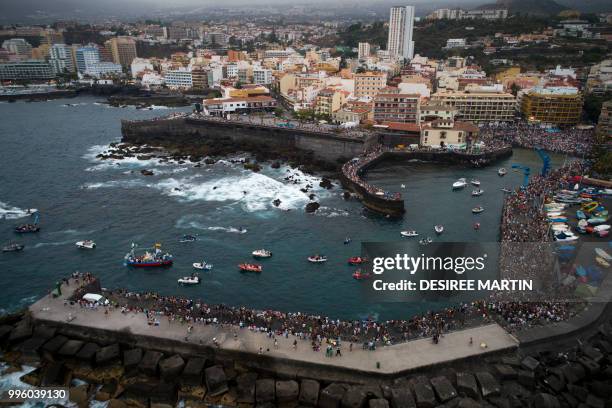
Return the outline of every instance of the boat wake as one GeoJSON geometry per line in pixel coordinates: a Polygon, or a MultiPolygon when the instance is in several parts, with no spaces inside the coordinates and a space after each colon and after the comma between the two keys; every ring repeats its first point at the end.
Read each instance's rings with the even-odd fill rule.
{"type": "Polygon", "coordinates": [[[320,207],[319,207],[315,213],[315,215],[330,218],[341,217],[345,217],[350,215],[350,212],[348,210],[336,208],[322,206],[320,207]]]}
{"type": "Polygon", "coordinates": [[[58,246],[65,245],[73,243],[73,241],[71,240],[65,240],[67,241],[49,242],[41,242],[34,245],[33,248],[39,248],[49,246],[58,246]]]}
{"type": "Polygon", "coordinates": [[[241,227],[237,228],[232,226],[224,227],[226,226],[209,226],[200,220],[204,217],[200,215],[187,215],[182,217],[178,220],[176,224],[176,228],[183,229],[194,229],[212,231],[218,231],[230,233],[240,234],[244,234],[248,232],[247,228],[241,227]]]}
{"type": "Polygon", "coordinates": [[[11,206],[8,204],[0,201],[0,219],[5,219],[9,220],[22,218],[31,216],[35,209],[23,209],[16,207],[11,206]]]}

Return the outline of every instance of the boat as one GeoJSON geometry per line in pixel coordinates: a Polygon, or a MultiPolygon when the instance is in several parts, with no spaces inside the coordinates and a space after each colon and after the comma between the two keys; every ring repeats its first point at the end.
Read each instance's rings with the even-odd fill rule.
{"type": "Polygon", "coordinates": [[[563,203],[551,202],[547,203],[545,203],[544,206],[545,209],[559,209],[559,210],[563,209],[567,207],[567,205],[563,203]]]}
{"type": "Polygon", "coordinates": [[[181,243],[193,242],[197,240],[197,237],[193,235],[183,235],[179,240],[180,244],[181,243]]]}
{"type": "Polygon", "coordinates": [[[348,237],[346,239],[345,237],[344,244],[345,245],[346,245],[350,244],[352,240],[350,239],[352,238],[348,237]]]}
{"type": "Polygon", "coordinates": [[[548,219],[553,218],[561,217],[565,216],[563,211],[550,211],[546,214],[548,219]]]}
{"type": "Polygon", "coordinates": [[[91,240],[84,240],[82,241],[78,241],[74,244],[79,248],[84,249],[94,249],[96,246],[95,242],[91,240]]]}
{"type": "Polygon", "coordinates": [[[420,240],[419,239],[419,244],[422,245],[427,245],[433,242],[433,240],[429,237],[425,238],[424,238],[420,240]]]}
{"type": "Polygon", "coordinates": [[[472,185],[477,186],[477,187],[481,185],[481,182],[479,180],[475,179],[471,179],[470,182],[472,185]]]}
{"type": "Polygon", "coordinates": [[[609,255],[604,249],[600,248],[595,248],[594,250],[597,256],[598,256],[602,258],[607,261],[612,261],[612,256],[609,255]]]}
{"type": "Polygon", "coordinates": [[[465,178],[461,178],[452,184],[452,188],[455,189],[460,189],[464,188],[467,184],[466,180],[465,178]]]}
{"type": "Polygon", "coordinates": [[[560,231],[562,232],[555,233],[554,236],[554,240],[557,241],[561,242],[578,240],[578,236],[577,236],[572,233],[568,231],[560,231]]]}
{"type": "Polygon", "coordinates": [[[351,265],[358,265],[363,264],[368,262],[368,259],[363,257],[352,257],[348,259],[348,263],[351,265]]]}
{"type": "Polygon", "coordinates": [[[474,196],[480,196],[485,192],[481,189],[476,189],[472,191],[471,195],[474,196]]]}
{"type": "Polygon", "coordinates": [[[40,231],[40,227],[36,224],[23,224],[15,227],[14,231],[17,233],[33,233],[38,232],[40,231]]]}
{"type": "Polygon", "coordinates": [[[401,184],[401,188],[404,189],[405,188],[405,184],[401,184]]]}
{"type": "Polygon", "coordinates": [[[191,276],[179,278],[178,283],[182,285],[192,285],[199,284],[201,281],[199,276],[195,274],[192,274],[191,276]]]}
{"type": "Polygon", "coordinates": [[[586,216],[582,210],[577,210],[576,213],[577,218],[580,219],[586,219],[586,216]]]}
{"type": "Polygon", "coordinates": [[[551,226],[551,229],[556,232],[565,231],[570,231],[571,229],[569,225],[562,223],[556,223],[551,226]]]}
{"type": "Polygon", "coordinates": [[[444,229],[444,226],[439,224],[434,226],[434,230],[438,235],[443,233],[444,229]]]}
{"type": "Polygon", "coordinates": [[[608,219],[610,217],[593,217],[587,220],[588,225],[589,224],[594,225],[601,224],[605,223],[608,219]]]}
{"type": "Polygon", "coordinates": [[[605,231],[611,230],[610,229],[611,226],[608,224],[601,224],[596,226],[592,229],[596,232],[605,231]]]}
{"type": "Polygon", "coordinates": [[[507,174],[507,170],[504,168],[499,168],[497,172],[499,176],[505,176],[507,174]]]}
{"type": "Polygon", "coordinates": [[[401,231],[400,234],[403,237],[414,237],[418,236],[418,233],[416,231],[412,230],[408,230],[406,231],[401,231]]]}
{"type": "Polygon", "coordinates": [[[238,265],[238,267],[241,271],[248,272],[254,272],[258,273],[262,272],[263,268],[261,265],[247,263],[243,263],[238,265]]]}
{"type": "Polygon", "coordinates": [[[599,205],[599,203],[595,201],[590,201],[582,204],[581,207],[582,210],[589,213],[594,211],[599,205]]]}
{"type": "Polygon", "coordinates": [[[206,263],[205,261],[201,261],[201,262],[192,264],[193,268],[200,270],[210,270],[214,267],[212,266],[214,265],[206,263]]]}
{"type": "Polygon", "coordinates": [[[606,268],[607,268],[611,265],[607,261],[600,257],[596,257],[595,260],[598,264],[606,268]]]}
{"type": "Polygon", "coordinates": [[[361,280],[370,278],[372,275],[369,273],[365,273],[360,270],[356,270],[352,275],[353,278],[357,280],[361,280]]]}
{"type": "Polygon", "coordinates": [[[124,257],[126,266],[139,267],[154,267],[171,266],[173,263],[173,256],[168,253],[163,253],[161,250],[161,244],[156,243],[153,248],[146,248],[143,254],[137,256],[135,252],[136,245],[133,242],[131,251],[124,257]],[[148,250],[150,249],[154,250],[151,252],[148,250]]]}
{"type": "Polygon", "coordinates": [[[25,247],[25,245],[17,243],[11,243],[2,247],[2,252],[15,252],[22,251],[25,247]]]}
{"type": "Polygon", "coordinates": [[[308,257],[307,260],[312,263],[322,263],[327,262],[328,259],[327,256],[314,255],[308,257]]]}
{"type": "Polygon", "coordinates": [[[565,223],[569,220],[565,217],[554,217],[552,218],[548,218],[548,222],[555,223],[565,223]]]}
{"type": "Polygon", "coordinates": [[[475,230],[479,230],[480,228],[480,223],[474,223],[473,227],[475,230]]]}
{"type": "Polygon", "coordinates": [[[257,249],[259,250],[255,250],[252,252],[252,256],[256,258],[269,258],[272,256],[272,252],[264,249],[257,249]]]}
{"type": "Polygon", "coordinates": [[[501,191],[505,193],[510,193],[513,191],[507,188],[502,188],[501,191]]]}
{"type": "Polygon", "coordinates": [[[484,211],[484,207],[480,206],[478,206],[472,209],[472,213],[477,214],[482,213],[484,211]]]}

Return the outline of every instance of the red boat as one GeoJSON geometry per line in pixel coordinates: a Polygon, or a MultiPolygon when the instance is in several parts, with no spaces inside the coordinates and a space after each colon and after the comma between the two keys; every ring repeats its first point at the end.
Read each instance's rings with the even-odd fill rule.
{"type": "Polygon", "coordinates": [[[358,265],[363,264],[368,262],[368,260],[367,258],[359,257],[352,257],[348,259],[348,263],[351,265],[358,265]]]}
{"type": "Polygon", "coordinates": [[[263,267],[261,265],[245,263],[243,263],[238,265],[238,266],[241,271],[250,272],[255,272],[259,273],[262,272],[263,267]]]}
{"type": "Polygon", "coordinates": [[[352,275],[354,279],[360,280],[367,279],[371,277],[371,274],[369,273],[365,273],[360,270],[356,270],[352,275]]]}

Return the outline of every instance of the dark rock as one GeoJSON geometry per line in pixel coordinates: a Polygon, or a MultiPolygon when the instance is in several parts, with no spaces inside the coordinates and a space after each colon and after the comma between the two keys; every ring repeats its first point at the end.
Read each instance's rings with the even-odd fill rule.
{"type": "Polygon", "coordinates": [[[510,401],[509,399],[502,397],[497,396],[499,397],[492,397],[487,400],[494,406],[498,408],[511,408],[510,401]]]}
{"type": "Polygon", "coordinates": [[[494,368],[501,380],[510,380],[515,379],[517,378],[517,374],[516,370],[512,367],[508,365],[504,364],[495,364],[494,368]]]}
{"type": "Polygon", "coordinates": [[[588,390],[586,388],[579,386],[574,385],[570,383],[567,387],[568,390],[574,397],[583,402],[585,402],[589,394],[588,390]]]}
{"type": "Polygon", "coordinates": [[[134,377],[122,383],[125,389],[125,395],[139,400],[150,398],[151,402],[170,402],[174,403],[177,394],[176,385],[155,379],[144,377],[134,377]]]}
{"type": "Polygon", "coordinates": [[[482,405],[473,399],[471,398],[463,398],[457,403],[457,408],[482,408],[482,405]]]}
{"type": "Polygon", "coordinates": [[[176,378],[180,375],[185,365],[183,358],[179,355],[175,355],[163,360],[159,363],[160,377],[166,381],[171,381],[176,378]]]}
{"type": "Polygon", "coordinates": [[[120,358],[120,351],[119,344],[115,343],[105,347],[100,348],[96,354],[96,364],[101,365],[109,364],[120,358]]]}
{"type": "Polygon", "coordinates": [[[550,375],[545,378],[544,377],[543,383],[545,384],[556,394],[560,392],[564,389],[565,389],[565,381],[555,375],[550,375]]]}
{"type": "Polygon", "coordinates": [[[60,362],[51,362],[46,368],[43,373],[41,381],[41,386],[45,387],[48,386],[55,386],[64,385],[64,374],[65,376],[64,364],[60,362]]]}
{"type": "Polygon", "coordinates": [[[344,191],[343,193],[343,197],[345,200],[349,200],[351,197],[351,193],[348,191],[344,191]]]}
{"type": "Polygon", "coordinates": [[[317,404],[319,394],[320,386],[316,380],[305,379],[301,381],[299,397],[299,404],[307,406],[316,406],[317,404]]]}
{"type": "Polygon", "coordinates": [[[284,403],[293,402],[298,400],[299,392],[299,386],[297,382],[293,380],[289,380],[287,381],[276,381],[275,388],[276,395],[276,399],[278,403],[284,403]]]}
{"type": "Polygon", "coordinates": [[[271,164],[271,168],[276,169],[280,168],[281,165],[280,162],[276,161],[271,164]]]}
{"type": "Polygon", "coordinates": [[[308,213],[312,213],[316,211],[320,206],[321,205],[317,202],[310,202],[306,205],[305,210],[308,213]]]}
{"type": "Polygon", "coordinates": [[[58,352],[59,355],[66,357],[75,357],[80,350],[83,346],[85,342],[78,340],[68,340],[60,349],[58,352]]]}
{"type": "Polygon", "coordinates": [[[503,356],[501,359],[501,363],[513,367],[517,368],[521,366],[521,363],[517,356],[503,356]]]}
{"type": "Polygon", "coordinates": [[[583,366],[577,363],[568,363],[561,368],[561,371],[565,379],[568,383],[575,383],[581,381],[586,376],[586,372],[583,366]]]}
{"type": "Polygon", "coordinates": [[[10,334],[13,329],[13,327],[9,325],[3,325],[1,326],[0,327],[0,343],[3,342],[9,338],[10,334]]]}
{"type": "Polygon", "coordinates": [[[523,370],[518,370],[517,375],[518,382],[522,385],[530,389],[533,389],[535,384],[535,374],[533,371],[523,370]]]}
{"type": "Polygon", "coordinates": [[[38,352],[42,347],[46,341],[46,339],[38,337],[32,337],[21,344],[18,349],[21,351],[24,356],[31,357],[38,357],[38,352]]]}
{"type": "Polygon", "coordinates": [[[214,159],[210,158],[206,158],[204,161],[204,163],[208,165],[212,165],[216,163],[216,161],[214,159]]]}
{"type": "Polygon", "coordinates": [[[8,340],[11,344],[17,343],[22,341],[32,336],[33,332],[33,329],[30,323],[24,320],[22,320],[10,333],[8,340]]]}
{"type": "Polygon", "coordinates": [[[311,199],[311,201],[315,199],[316,198],[316,194],[312,193],[308,195],[309,199],[310,201],[311,199]]]}
{"type": "Polygon", "coordinates": [[[181,383],[187,385],[198,386],[202,384],[203,373],[206,362],[206,358],[196,357],[191,357],[187,362],[183,370],[181,377],[181,383]]]}
{"type": "Polygon", "coordinates": [[[433,389],[427,378],[421,377],[412,383],[412,388],[414,392],[416,403],[418,408],[433,408],[436,404],[436,399],[434,394],[433,389]]]}
{"type": "Polygon", "coordinates": [[[444,376],[439,376],[431,379],[431,383],[436,394],[439,400],[444,403],[458,396],[457,392],[450,381],[444,376]]]}
{"type": "Polygon", "coordinates": [[[538,368],[540,364],[538,360],[531,356],[526,356],[521,362],[521,366],[525,369],[530,371],[534,371],[538,368]]]}
{"type": "Polygon", "coordinates": [[[257,404],[266,403],[268,402],[272,404],[275,400],[275,381],[272,379],[260,379],[256,381],[256,400],[257,404]]]}
{"type": "Polygon", "coordinates": [[[339,407],[342,399],[347,388],[344,384],[332,383],[322,390],[319,397],[319,407],[324,408],[335,408],[339,407]]]}
{"type": "Polygon", "coordinates": [[[254,404],[255,402],[255,389],[257,377],[257,374],[252,372],[248,372],[240,375],[236,378],[237,388],[237,403],[254,404]]]}
{"type": "Polygon", "coordinates": [[[569,407],[574,408],[578,407],[579,403],[578,398],[577,400],[574,396],[567,392],[565,392],[561,394],[561,396],[569,406],[569,407]]]}
{"type": "Polygon", "coordinates": [[[142,349],[138,348],[133,349],[125,350],[123,354],[123,365],[126,371],[126,372],[135,371],[140,363],[143,357],[143,353],[142,349]]]}
{"type": "Polygon", "coordinates": [[[475,377],[471,373],[459,372],[457,374],[457,388],[459,392],[471,398],[475,399],[479,398],[479,394],[477,385],[475,377]]]}
{"type": "Polygon", "coordinates": [[[581,348],[581,352],[587,357],[597,363],[601,362],[602,361],[604,357],[603,353],[595,348],[589,345],[586,345],[581,348]]]}
{"type": "Polygon", "coordinates": [[[612,381],[603,382],[605,381],[593,381],[588,385],[590,385],[590,389],[593,394],[597,396],[606,400],[610,399],[612,396],[612,381]]]}
{"type": "Polygon", "coordinates": [[[545,393],[539,393],[534,396],[533,401],[533,406],[540,408],[560,408],[560,404],[558,400],[555,396],[545,393]]]}
{"type": "Polygon", "coordinates": [[[389,404],[387,400],[380,398],[375,398],[377,399],[373,399],[369,400],[369,408],[389,408],[389,404]]]}
{"type": "Polygon", "coordinates": [[[500,393],[500,388],[499,383],[495,379],[490,373],[485,371],[486,372],[476,372],[476,378],[478,383],[483,397],[486,398],[494,396],[498,396],[500,393]]]}
{"type": "Polygon", "coordinates": [[[147,176],[153,176],[154,174],[155,173],[151,170],[145,169],[143,169],[140,171],[142,175],[147,176]]]}
{"type": "Polygon", "coordinates": [[[605,401],[600,398],[599,398],[592,394],[589,394],[586,400],[586,404],[590,407],[595,408],[605,408],[605,401]]]}
{"type": "Polygon", "coordinates": [[[281,200],[280,199],[276,199],[273,201],[273,205],[277,207],[281,204],[281,200]]]}
{"type": "Polygon", "coordinates": [[[45,343],[43,347],[43,350],[53,354],[59,351],[59,350],[68,340],[68,338],[62,335],[57,335],[50,340],[45,343]]]}
{"type": "Polygon", "coordinates": [[[359,386],[352,386],[347,389],[342,398],[341,403],[342,408],[360,408],[364,407],[367,400],[367,392],[363,387],[359,386]]]}
{"type": "Polygon", "coordinates": [[[33,336],[43,338],[47,340],[53,338],[56,334],[57,329],[55,327],[51,327],[42,325],[39,325],[35,327],[33,332],[33,336]]]}
{"type": "Polygon", "coordinates": [[[333,186],[332,181],[327,178],[324,177],[319,184],[319,186],[327,189],[331,189],[333,186]]]}
{"type": "Polygon", "coordinates": [[[589,358],[585,357],[582,357],[578,359],[578,363],[580,363],[585,369],[589,376],[590,375],[594,375],[600,372],[600,366],[596,362],[589,358]]]}
{"type": "Polygon", "coordinates": [[[209,395],[214,396],[222,394],[228,391],[228,387],[225,373],[222,367],[217,365],[218,366],[213,366],[206,369],[205,372],[206,385],[208,390],[209,395]]]}
{"type": "Polygon", "coordinates": [[[101,348],[95,343],[90,342],[83,345],[83,346],[76,355],[76,358],[83,361],[93,362],[94,359],[97,353],[97,351],[101,348]]]}
{"type": "Polygon", "coordinates": [[[138,365],[139,371],[147,375],[152,376],[157,376],[157,368],[159,362],[163,356],[163,353],[151,350],[147,350],[142,359],[138,365]]]}
{"type": "Polygon", "coordinates": [[[416,408],[416,403],[412,394],[408,387],[403,387],[399,388],[394,386],[391,391],[391,400],[390,398],[392,408],[416,408]]]}
{"type": "Polygon", "coordinates": [[[502,384],[501,394],[506,397],[509,396],[517,396],[521,398],[526,398],[531,396],[531,392],[519,383],[515,381],[504,381],[502,384]]]}

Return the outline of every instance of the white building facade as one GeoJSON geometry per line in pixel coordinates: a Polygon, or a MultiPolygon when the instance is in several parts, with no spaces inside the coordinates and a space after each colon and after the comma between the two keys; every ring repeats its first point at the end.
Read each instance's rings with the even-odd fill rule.
{"type": "Polygon", "coordinates": [[[414,19],[414,15],[415,11],[414,6],[399,6],[390,8],[389,32],[387,46],[390,56],[400,57],[408,60],[413,58],[414,54],[414,43],[413,39],[414,19]]]}

